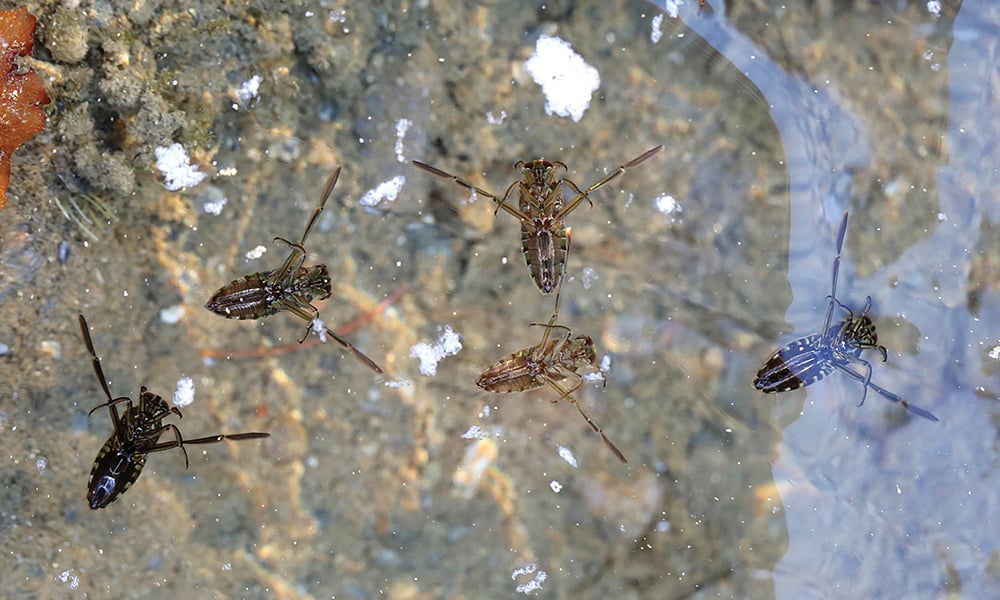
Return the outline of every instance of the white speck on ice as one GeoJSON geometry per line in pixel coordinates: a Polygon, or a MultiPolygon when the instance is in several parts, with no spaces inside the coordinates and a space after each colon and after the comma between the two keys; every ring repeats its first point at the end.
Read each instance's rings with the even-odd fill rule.
{"type": "Polygon", "coordinates": [[[926,7],[929,13],[936,17],[940,17],[941,7],[941,2],[938,0],[930,0],[926,3],[926,7]]]}
{"type": "Polygon", "coordinates": [[[938,218],[939,222],[943,222],[948,220],[947,215],[944,213],[938,213],[937,216],[937,220],[938,218]]]}
{"type": "Polygon", "coordinates": [[[195,186],[203,180],[207,175],[198,171],[197,166],[192,166],[188,155],[181,144],[175,143],[169,146],[155,148],[156,165],[163,175],[165,188],[173,192],[195,186]]]}
{"type": "Polygon", "coordinates": [[[264,245],[259,245],[253,249],[249,251],[245,254],[247,261],[258,259],[266,253],[267,249],[264,245]]]}
{"type": "MultiPolygon", "coordinates": [[[[547,579],[547,573],[543,570],[539,570],[531,581],[516,586],[515,591],[526,594],[541,590],[542,588],[541,583],[547,579]]],[[[512,574],[512,579],[516,580],[517,577],[523,575],[529,575],[536,572],[537,566],[537,562],[521,568],[515,569],[512,574]]]]}
{"type": "Polygon", "coordinates": [[[610,355],[605,354],[602,358],[598,371],[584,374],[582,377],[585,381],[592,382],[606,382],[606,373],[610,370],[611,364],[611,360],[610,355]]]}
{"type": "Polygon", "coordinates": [[[672,529],[671,523],[667,520],[659,520],[655,526],[655,531],[663,533],[664,532],[668,532],[672,529]]]}
{"type": "Polygon", "coordinates": [[[577,461],[574,455],[570,449],[566,447],[560,445],[558,448],[558,453],[560,457],[573,467],[575,468],[579,467],[577,461]]]}
{"type": "Polygon", "coordinates": [[[176,407],[181,408],[191,404],[193,402],[195,393],[193,380],[189,377],[182,377],[177,381],[175,390],[173,394],[173,403],[176,407]]]}
{"type": "Polygon", "coordinates": [[[513,571],[511,576],[512,580],[516,579],[519,575],[529,575],[535,572],[537,568],[538,563],[536,562],[523,567],[517,568],[513,571]]]}
{"type": "Polygon", "coordinates": [[[461,437],[464,439],[484,439],[488,437],[488,433],[484,429],[477,425],[472,425],[461,437]]]}
{"type": "Polygon", "coordinates": [[[667,14],[672,18],[677,18],[679,14],[679,7],[683,2],[683,0],[666,0],[664,8],[667,14]]]}
{"type": "Polygon", "coordinates": [[[236,94],[241,103],[245,104],[257,96],[262,78],[260,75],[255,75],[248,80],[242,83],[241,87],[236,92],[236,94]]]}
{"type": "Polygon", "coordinates": [[[411,127],[412,123],[409,119],[401,118],[395,123],[396,135],[395,150],[397,161],[401,163],[405,162],[405,158],[403,152],[403,142],[407,131],[411,127]]]}
{"type": "Polygon", "coordinates": [[[160,311],[160,316],[161,322],[169,324],[176,324],[183,316],[185,312],[184,306],[181,303],[170,307],[165,308],[160,311]]]}
{"type": "Polygon", "coordinates": [[[217,215],[221,214],[222,210],[224,206],[227,202],[227,198],[223,196],[219,199],[214,201],[204,201],[203,206],[204,211],[208,214],[217,215]]]}
{"type": "Polygon", "coordinates": [[[73,573],[73,569],[68,569],[68,570],[61,572],[57,577],[58,580],[63,583],[68,583],[69,589],[74,590],[79,587],[79,578],[71,573],[73,573]]]}
{"type": "Polygon", "coordinates": [[[655,44],[661,40],[663,34],[661,28],[663,17],[663,13],[658,13],[652,18],[651,25],[651,31],[650,40],[655,44]]]}
{"type": "Polygon", "coordinates": [[[326,327],[323,321],[319,317],[315,317],[312,321],[311,327],[313,332],[317,333],[317,334],[322,344],[327,342],[326,327]]]}
{"type": "Polygon", "coordinates": [[[555,480],[550,481],[550,488],[551,488],[553,492],[558,493],[560,492],[562,488],[562,484],[555,480]]]}
{"type": "MultiPolygon", "coordinates": [[[[672,215],[683,211],[680,205],[670,194],[661,194],[654,199],[654,205],[657,210],[665,216],[672,215]]],[[[669,219],[672,223],[676,219],[672,217],[669,219]]]]}
{"type": "Polygon", "coordinates": [[[232,566],[231,563],[223,563],[221,567],[223,571],[227,571],[227,572],[232,570],[232,566]]]}
{"type": "Polygon", "coordinates": [[[478,413],[479,418],[488,417],[490,416],[491,412],[491,408],[489,404],[484,404],[482,410],[478,413]]]}
{"type": "Polygon", "coordinates": [[[600,76],[596,69],[584,62],[583,58],[573,51],[569,43],[559,38],[542,35],[537,41],[534,54],[526,61],[525,68],[537,84],[541,86],[546,99],[545,109],[547,114],[554,114],[564,117],[570,117],[575,121],[579,121],[588,107],[592,93],[600,86],[600,76]]]}
{"type": "Polygon", "coordinates": [[[594,269],[590,267],[585,267],[582,271],[582,284],[585,289],[590,289],[593,282],[599,279],[599,277],[594,269]]]}
{"type": "Polygon", "coordinates": [[[391,380],[385,381],[383,385],[386,387],[395,388],[399,388],[409,386],[413,384],[410,380],[403,378],[404,379],[391,380]]]}
{"type": "Polygon", "coordinates": [[[406,180],[404,176],[400,175],[382,183],[375,188],[366,192],[359,201],[362,206],[374,207],[384,200],[391,202],[396,199],[406,180]]]}
{"type": "Polygon", "coordinates": [[[47,459],[43,456],[41,456],[36,459],[36,467],[39,472],[40,473],[44,472],[47,467],[47,459]]]}
{"type": "Polygon", "coordinates": [[[499,125],[503,123],[506,119],[508,115],[505,110],[501,110],[499,116],[495,116],[492,111],[486,113],[488,123],[492,125],[499,125]]]}
{"type": "Polygon", "coordinates": [[[996,360],[1000,360],[1000,343],[998,345],[991,349],[988,355],[991,359],[996,360]]]}
{"type": "Polygon", "coordinates": [[[424,342],[419,343],[411,348],[409,357],[416,357],[420,360],[419,371],[426,376],[435,376],[438,362],[445,357],[455,355],[462,349],[461,336],[458,332],[453,331],[451,326],[438,327],[439,335],[437,341],[433,346],[424,342]]]}

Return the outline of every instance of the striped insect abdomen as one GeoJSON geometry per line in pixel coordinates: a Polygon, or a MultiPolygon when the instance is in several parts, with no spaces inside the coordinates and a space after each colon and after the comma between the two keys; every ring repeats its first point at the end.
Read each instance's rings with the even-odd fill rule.
{"type": "Polygon", "coordinates": [[[516,352],[497,362],[483,372],[477,381],[477,385],[484,390],[499,393],[520,392],[536,389],[544,385],[544,381],[539,378],[538,364],[530,359],[530,348],[516,352]]]}
{"type": "Polygon", "coordinates": [[[568,247],[568,239],[565,226],[549,217],[533,218],[529,228],[529,223],[522,223],[522,250],[532,278],[538,287],[545,295],[557,289],[564,271],[568,247]]]}
{"type": "Polygon", "coordinates": [[[754,382],[754,387],[766,393],[776,393],[797,389],[819,381],[835,369],[829,350],[821,346],[822,337],[818,333],[796,340],[777,350],[764,364],[758,372],[754,382]]]}
{"type": "Polygon", "coordinates": [[[247,275],[233,281],[219,289],[209,300],[205,305],[207,309],[219,315],[232,319],[255,319],[271,315],[279,311],[275,303],[278,298],[270,286],[265,283],[271,273],[266,272],[247,275]]]}

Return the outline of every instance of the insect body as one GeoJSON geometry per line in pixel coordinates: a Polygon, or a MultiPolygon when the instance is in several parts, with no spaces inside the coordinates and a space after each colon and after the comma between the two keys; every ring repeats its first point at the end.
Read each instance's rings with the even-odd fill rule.
{"type": "Polygon", "coordinates": [[[269,437],[269,433],[254,432],[234,434],[220,434],[193,439],[184,439],[175,424],[163,424],[163,419],[175,413],[180,419],[182,415],[178,407],[172,407],[160,396],[148,391],[145,385],[141,387],[137,406],[129,397],[112,398],[109,387],[91,339],[87,323],[83,315],[78,315],[84,341],[91,358],[95,373],[108,400],[95,407],[88,414],[107,406],[115,429],[95,458],[88,483],[88,502],[92,510],[104,508],[131,487],[141,474],[149,453],[163,451],[179,447],[185,453],[185,468],[189,465],[185,445],[217,443],[225,439],[242,440],[269,437]],[[170,441],[159,442],[160,437],[168,432],[174,437],[170,441]],[[120,414],[117,406],[122,404],[126,405],[120,414]]]}
{"type": "MultiPolygon", "coordinates": [[[[259,319],[283,311],[288,311],[310,323],[299,342],[303,342],[318,321],[319,312],[310,302],[314,299],[322,300],[330,297],[332,290],[328,268],[323,264],[305,267],[304,263],[307,253],[304,246],[305,240],[338,180],[342,168],[338,167],[329,178],[319,206],[314,211],[298,243],[294,243],[279,237],[273,238],[288,245],[291,249],[290,255],[278,269],[250,274],[235,280],[216,291],[206,304],[206,308],[219,315],[233,319],[259,319]]],[[[347,341],[325,327],[320,330],[339,344],[376,373],[382,373],[382,369],[372,360],[347,341]]]]}
{"type": "Polygon", "coordinates": [[[847,319],[831,326],[822,334],[814,334],[796,340],[776,351],[759,371],[754,383],[757,388],[765,392],[780,392],[793,390],[810,385],[836,370],[838,362],[847,364],[854,362],[869,364],[860,356],[864,349],[877,349],[886,361],[887,355],[885,347],[877,344],[877,335],[874,324],[867,315],[871,306],[870,296],[861,314],[855,316],[845,307],[849,315],[847,319]]]}
{"type": "Polygon", "coordinates": [[[540,159],[516,162],[514,168],[522,177],[510,185],[501,198],[459,177],[417,160],[412,161],[414,165],[434,175],[451,180],[477,194],[491,199],[496,205],[495,213],[502,209],[520,220],[522,250],[532,278],[543,293],[548,294],[559,287],[563,275],[568,247],[568,230],[563,220],[585,200],[592,204],[589,194],[621,175],[628,169],[636,166],[662,150],[662,144],[649,150],[618,168],[585,190],[581,190],[572,180],[558,176],[567,170],[565,163],[540,159]],[[563,186],[569,188],[575,195],[571,201],[564,202],[563,186]],[[513,204],[512,198],[516,193],[517,205],[513,204]]]}
{"type": "Polygon", "coordinates": [[[933,421],[938,420],[932,413],[909,403],[893,393],[871,382],[872,368],[870,363],[862,357],[862,351],[871,349],[879,351],[884,363],[887,359],[887,349],[877,343],[877,332],[874,324],[868,315],[872,301],[869,295],[861,312],[857,315],[835,298],[843,242],[845,237],[848,213],[844,212],[837,240],[837,253],[833,264],[832,285],[822,332],[797,339],[776,351],[759,370],[754,381],[754,387],[766,393],[777,393],[805,387],[818,381],[837,370],[862,383],[864,391],[859,406],[864,403],[869,388],[873,389],[888,400],[899,403],[911,413],[933,421]],[[847,312],[847,318],[837,323],[831,324],[833,312],[837,306],[847,312]],[[855,369],[854,364],[864,367],[864,374],[855,369]]]}
{"type": "Polygon", "coordinates": [[[601,435],[603,441],[621,462],[627,462],[624,456],[583,409],[578,400],[571,395],[582,383],[583,379],[579,371],[585,368],[600,373],[603,380],[605,376],[595,364],[596,356],[592,339],[588,336],[574,336],[568,327],[554,324],[558,311],[558,298],[557,294],[556,310],[547,324],[531,324],[543,326],[545,330],[541,342],[534,346],[520,350],[498,361],[482,373],[477,382],[478,386],[488,391],[502,393],[530,391],[547,384],[560,394],[556,400],[567,399],[572,403],[594,431],[601,435]],[[569,379],[576,380],[570,388],[564,387],[563,381],[569,379]],[[563,334],[553,338],[553,332],[559,330],[563,334]]]}

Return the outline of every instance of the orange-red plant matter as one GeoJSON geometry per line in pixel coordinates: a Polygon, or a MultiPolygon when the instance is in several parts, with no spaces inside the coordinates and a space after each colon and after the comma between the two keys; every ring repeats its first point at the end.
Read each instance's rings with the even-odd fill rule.
{"type": "Polygon", "coordinates": [[[10,177],[10,155],[16,148],[44,129],[46,118],[43,108],[50,100],[38,75],[31,68],[23,73],[17,72],[16,57],[30,55],[34,42],[33,37],[37,19],[22,8],[11,11],[0,10],[0,210],[6,205],[6,193],[10,177]]]}

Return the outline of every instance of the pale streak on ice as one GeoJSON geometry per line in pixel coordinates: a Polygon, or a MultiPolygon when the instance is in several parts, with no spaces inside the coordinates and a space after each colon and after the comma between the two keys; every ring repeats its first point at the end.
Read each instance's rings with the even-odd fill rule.
{"type": "Polygon", "coordinates": [[[574,455],[570,449],[564,446],[559,445],[558,448],[558,453],[561,458],[574,468],[578,468],[578,463],[574,455]]]}
{"type": "Polygon", "coordinates": [[[412,382],[410,380],[403,378],[404,379],[391,380],[385,381],[383,385],[390,388],[400,388],[410,386],[412,386],[412,382]]]}
{"type": "Polygon", "coordinates": [[[651,26],[651,31],[650,38],[653,44],[657,44],[662,38],[663,33],[661,29],[663,17],[663,13],[659,13],[652,17],[651,26]]]}
{"type": "Polygon", "coordinates": [[[405,162],[405,157],[403,153],[404,147],[404,139],[407,131],[412,125],[412,121],[406,118],[402,118],[397,121],[395,126],[396,134],[395,150],[397,161],[401,163],[405,162]]]}

